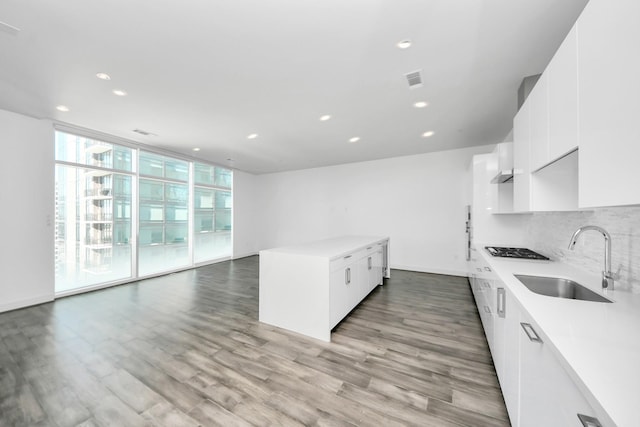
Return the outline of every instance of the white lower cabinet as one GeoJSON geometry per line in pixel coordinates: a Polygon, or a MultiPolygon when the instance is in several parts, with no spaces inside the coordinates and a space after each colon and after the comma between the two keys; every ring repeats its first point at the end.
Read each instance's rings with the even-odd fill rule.
{"type": "Polygon", "coordinates": [[[519,421],[517,425],[523,427],[556,426],[576,427],[585,426],[593,427],[601,425],[595,417],[594,411],[578,388],[574,383],[551,350],[549,343],[545,343],[546,338],[532,320],[522,312],[520,318],[520,337],[519,341],[520,357],[520,401],[518,413],[519,421]]]}
{"type": "Polygon", "coordinates": [[[367,257],[368,281],[368,291],[372,290],[378,285],[382,284],[383,276],[383,251],[381,247],[376,249],[367,257]]]}
{"type": "Polygon", "coordinates": [[[491,351],[494,364],[506,405],[509,409],[509,414],[512,425],[517,425],[517,419],[519,375],[519,354],[518,341],[519,309],[511,293],[500,280],[496,278],[495,285],[496,312],[494,324],[493,339],[493,344],[491,351]]]}
{"type": "Polygon", "coordinates": [[[377,286],[383,283],[383,250],[381,246],[372,246],[332,262],[330,266],[330,328],[334,327],[366,296],[377,286]]]}
{"type": "Polygon", "coordinates": [[[512,427],[536,427],[545,426],[556,427],[589,427],[606,426],[598,420],[595,412],[556,356],[551,344],[540,329],[522,308],[519,302],[498,276],[489,266],[483,263],[481,255],[470,267],[470,282],[492,357],[512,427]]]}

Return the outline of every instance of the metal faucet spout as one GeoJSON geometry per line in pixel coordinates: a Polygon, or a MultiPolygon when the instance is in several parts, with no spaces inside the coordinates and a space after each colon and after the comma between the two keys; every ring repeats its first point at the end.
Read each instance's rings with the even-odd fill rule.
{"type": "Polygon", "coordinates": [[[611,237],[607,231],[600,227],[591,225],[587,225],[577,229],[572,236],[569,244],[568,249],[573,250],[575,246],[577,239],[582,232],[591,230],[599,232],[603,235],[605,242],[604,265],[604,269],[602,272],[602,289],[609,289],[613,290],[614,282],[614,276],[611,270],[611,237]]]}

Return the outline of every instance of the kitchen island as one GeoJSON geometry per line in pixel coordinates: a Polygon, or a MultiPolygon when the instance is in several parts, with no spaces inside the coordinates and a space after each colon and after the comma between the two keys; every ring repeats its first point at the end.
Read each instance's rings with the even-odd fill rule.
{"type": "Polygon", "coordinates": [[[260,251],[259,296],[259,321],[329,342],[332,329],[377,286],[383,284],[383,277],[390,278],[390,270],[388,266],[389,248],[389,237],[353,236],[344,236],[295,246],[283,247],[260,251]]]}

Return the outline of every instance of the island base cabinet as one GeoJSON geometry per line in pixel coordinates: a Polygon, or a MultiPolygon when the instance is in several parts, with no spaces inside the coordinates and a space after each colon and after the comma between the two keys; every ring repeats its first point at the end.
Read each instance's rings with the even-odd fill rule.
{"type": "Polygon", "coordinates": [[[344,236],[295,246],[276,248],[260,251],[259,306],[259,321],[324,341],[330,342],[332,329],[371,292],[376,285],[383,284],[382,274],[388,264],[388,251],[389,239],[385,237],[355,236],[344,236]]]}
{"type": "Polygon", "coordinates": [[[521,312],[519,345],[520,361],[520,384],[518,422],[518,427],[532,427],[549,426],[578,427],[586,426],[593,427],[600,425],[592,408],[576,385],[557,359],[549,347],[549,343],[544,342],[548,339],[543,336],[538,327],[527,315],[521,312]],[[595,420],[593,424],[583,424],[578,415],[585,416],[595,420]]]}
{"type": "Polygon", "coordinates": [[[364,251],[356,253],[331,264],[330,285],[330,328],[334,327],[366,296],[377,286],[383,284],[383,251],[369,247],[364,251]]]}
{"type": "Polygon", "coordinates": [[[358,267],[358,263],[351,263],[330,273],[330,328],[335,327],[352,309],[357,304],[360,293],[361,282],[360,277],[362,273],[358,267]]]}

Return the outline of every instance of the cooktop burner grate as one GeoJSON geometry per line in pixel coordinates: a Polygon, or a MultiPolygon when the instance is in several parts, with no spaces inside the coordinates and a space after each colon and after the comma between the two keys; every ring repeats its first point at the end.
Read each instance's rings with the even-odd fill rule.
{"type": "Polygon", "coordinates": [[[489,246],[485,246],[485,248],[489,253],[491,255],[495,257],[516,258],[522,259],[545,260],[549,260],[549,258],[545,256],[526,248],[495,247],[489,246]]]}

